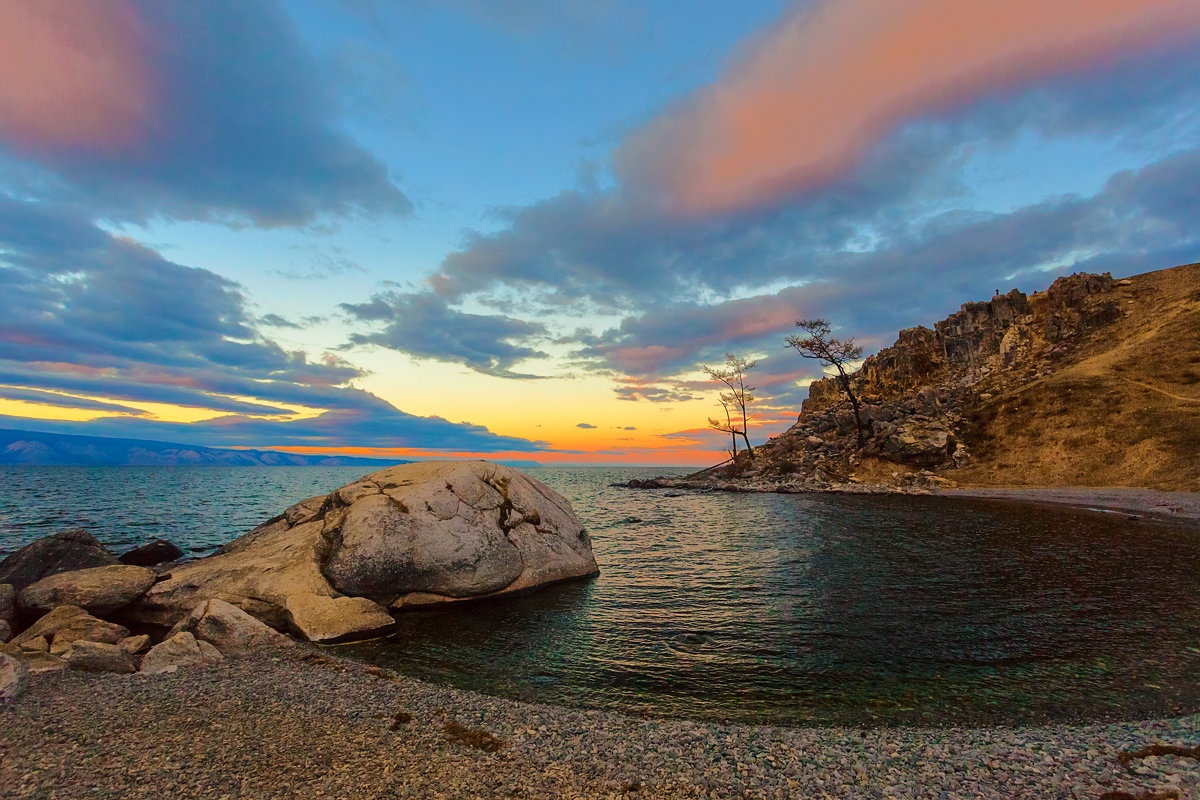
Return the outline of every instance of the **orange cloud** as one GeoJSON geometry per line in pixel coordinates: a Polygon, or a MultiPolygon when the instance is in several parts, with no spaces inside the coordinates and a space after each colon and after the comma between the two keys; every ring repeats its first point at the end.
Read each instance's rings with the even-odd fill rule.
{"type": "Polygon", "coordinates": [[[838,0],[799,8],[784,18],[778,28],[759,39],[715,85],[695,95],[687,105],[654,121],[632,137],[617,154],[618,172],[638,184],[646,179],[676,213],[693,214],[751,208],[790,193],[821,185],[853,166],[870,146],[903,120],[961,104],[993,91],[1024,85],[1043,77],[1093,67],[1118,54],[1164,42],[1180,42],[1200,31],[1200,4],[1194,0],[838,0]]]}
{"type": "Polygon", "coordinates": [[[125,0],[0,0],[0,141],[22,148],[43,151],[75,150],[114,151],[136,144],[143,134],[151,92],[151,81],[145,60],[146,42],[145,30],[134,7],[125,0]]]}

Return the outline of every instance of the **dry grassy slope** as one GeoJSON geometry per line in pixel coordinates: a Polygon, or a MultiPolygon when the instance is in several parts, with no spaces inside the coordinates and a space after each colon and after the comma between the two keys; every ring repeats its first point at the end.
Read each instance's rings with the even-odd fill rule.
{"type": "Polygon", "coordinates": [[[963,486],[1098,486],[1200,491],[1200,263],[1138,275],[1115,291],[1127,313],[1121,319],[1094,332],[1073,354],[1042,378],[1001,393],[968,410],[972,429],[967,438],[976,462],[970,467],[945,473],[963,486]]]}

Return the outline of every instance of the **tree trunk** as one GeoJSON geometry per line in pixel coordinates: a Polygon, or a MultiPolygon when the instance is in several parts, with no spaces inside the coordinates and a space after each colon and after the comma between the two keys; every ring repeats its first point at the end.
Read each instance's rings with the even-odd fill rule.
{"type": "Polygon", "coordinates": [[[745,443],[745,448],[749,455],[752,460],[755,457],[754,452],[748,440],[745,430],[740,432],[745,443]]]}
{"type": "Polygon", "coordinates": [[[855,420],[856,428],[858,449],[861,450],[865,448],[864,427],[861,418],[859,402],[851,390],[849,379],[839,364],[838,366],[840,382],[844,391],[851,402],[855,420]]]}

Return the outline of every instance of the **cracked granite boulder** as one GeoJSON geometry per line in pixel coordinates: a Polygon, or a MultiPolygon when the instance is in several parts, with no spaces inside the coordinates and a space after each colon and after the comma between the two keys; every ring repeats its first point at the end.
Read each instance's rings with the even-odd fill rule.
{"type": "MultiPolygon", "coordinates": [[[[552,583],[598,574],[589,539],[566,500],[548,487],[512,469],[487,462],[424,462],[396,466],[366,476],[325,496],[304,500],[207,558],[174,569],[139,600],[126,615],[135,620],[163,625],[172,624],[206,598],[230,602],[275,628],[301,633],[287,606],[289,596],[364,597],[380,608],[393,610],[524,593],[552,583]]],[[[348,632],[363,625],[357,614],[377,614],[379,610],[362,603],[337,604],[349,617],[341,623],[348,632]]],[[[337,621],[322,619],[322,640],[338,637],[337,621]]]]}

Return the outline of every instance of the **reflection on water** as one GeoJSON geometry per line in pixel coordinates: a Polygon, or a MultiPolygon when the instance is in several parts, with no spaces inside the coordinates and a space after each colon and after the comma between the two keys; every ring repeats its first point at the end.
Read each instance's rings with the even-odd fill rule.
{"type": "Polygon", "coordinates": [[[1200,666],[1200,535],[1191,531],[1094,513],[939,498],[808,495],[684,494],[608,488],[627,472],[543,469],[529,472],[568,496],[589,529],[602,575],[592,582],[562,585],[514,600],[402,615],[395,638],[344,648],[345,653],[422,678],[528,700],[611,708],[635,713],[792,724],[932,724],[1112,718],[1190,712],[1200,708],[1200,688],[1193,677],[1200,666]]]}
{"type": "MultiPolygon", "coordinates": [[[[1195,712],[1200,706],[1200,533],[1111,515],[973,501],[912,497],[699,494],[615,489],[607,485],[662,470],[540,467],[528,471],[568,497],[591,534],[602,575],[593,581],[556,586],[523,598],[401,616],[399,634],[390,640],[346,647],[341,652],[424,678],[517,698],[609,708],[635,713],[795,724],[931,724],[1115,718],[1195,712]]],[[[334,489],[362,475],[363,468],[20,468],[0,468],[0,554],[54,531],[81,524],[118,551],[160,535],[201,553],[229,540],[302,498],[334,489]]]]}

